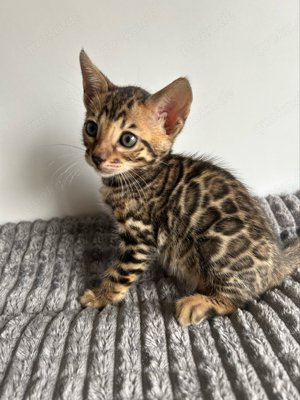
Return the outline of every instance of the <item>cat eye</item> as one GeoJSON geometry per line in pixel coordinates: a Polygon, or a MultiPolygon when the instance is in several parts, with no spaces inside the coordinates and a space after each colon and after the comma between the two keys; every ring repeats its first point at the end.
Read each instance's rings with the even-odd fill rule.
{"type": "Polygon", "coordinates": [[[96,137],[98,128],[96,123],[93,122],[91,121],[87,123],[86,128],[87,134],[92,137],[96,137]]]}
{"type": "Polygon", "coordinates": [[[137,141],[137,137],[133,134],[130,132],[124,132],[120,139],[120,143],[125,147],[129,148],[134,146],[137,141]]]}

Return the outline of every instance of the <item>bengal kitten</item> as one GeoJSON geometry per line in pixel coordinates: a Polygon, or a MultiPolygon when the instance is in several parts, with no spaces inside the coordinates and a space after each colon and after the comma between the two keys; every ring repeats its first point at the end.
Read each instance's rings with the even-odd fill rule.
{"type": "Polygon", "coordinates": [[[102,195],[105,203],[110,206],[116,219],[121,240],[122,253],[113,266],[106,271],[101,287],[86,291],[81,298],[82,305],[99,309],[122,300],[130,287],[155,259],[159,258],[169,274],[185,281],[195,294],[176,301],[176,318],[182,325],[199,324],[205,317],[217,314],[224,315],[230,314],[270,288],[280,284],[285,277],[300,266],[300,245],[299,241],[285,250],[281,250],[265,217],[253,198],[242,184],[232,174],[204,159],[172,154],[171,149],[176,137],[180,132],[189,113],[192,100],[192,89],[187,79],[179,78],[153,95],[137,86],[118,87],[114,85],[93,64],[83,49],[80,54],[80,61],[83,78],[84,102],[87,111],[83,131],[86,161],[100,174],[103,180],[102,195]]]}

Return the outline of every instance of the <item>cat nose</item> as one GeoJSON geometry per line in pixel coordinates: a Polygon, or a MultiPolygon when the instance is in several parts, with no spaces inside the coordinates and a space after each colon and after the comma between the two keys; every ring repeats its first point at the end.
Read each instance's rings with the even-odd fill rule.
{"type": "Polygon", "coordinates": [[[96,165],[97,166],[101,164],[101,162],[105,161],[107,159],[103,157],[105,156],[101,156],[94,154],[92,154],[92,159],[93,161],[96,165]]]}

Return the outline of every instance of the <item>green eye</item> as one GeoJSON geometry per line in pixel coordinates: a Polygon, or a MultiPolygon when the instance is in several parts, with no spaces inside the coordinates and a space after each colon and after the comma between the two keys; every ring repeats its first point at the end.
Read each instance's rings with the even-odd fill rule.
{"type": "Polygon", "coordinates": [[[91,121],[87,123],[86,128],[87,134],[92,137],[96,137],[97,133],[97,124],[91,121]]]}
{"type": "Polygon", "coordinates": [[[137,137],[133,134],[130,132],[124,132],[120,139],[120,143],[125,147],[129,148],[134,146],[137,141],[137,137]]]}

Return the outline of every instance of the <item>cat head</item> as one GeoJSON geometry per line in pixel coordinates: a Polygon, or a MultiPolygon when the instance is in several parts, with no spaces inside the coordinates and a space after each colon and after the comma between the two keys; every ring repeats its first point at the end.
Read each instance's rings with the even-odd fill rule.
{"type": "Polygon", "coordinates": [[[181,130],[189,113],[192,100],[192,91],[188,80],[181,77],[151,96],[147,91],[135,86],[120,87],[115,85],[95,67],[83,49],[80,54],[80,62],[83,79],[84,95],[84,102],[86,109],[86,117],[83,129],[83,139],[86,150],[85,156],[88,163],[92,166],[104,177],[110,177],[130,170],[135,168],[146,169],[152,168],[170,153],[173,142],[181,130]]]}

